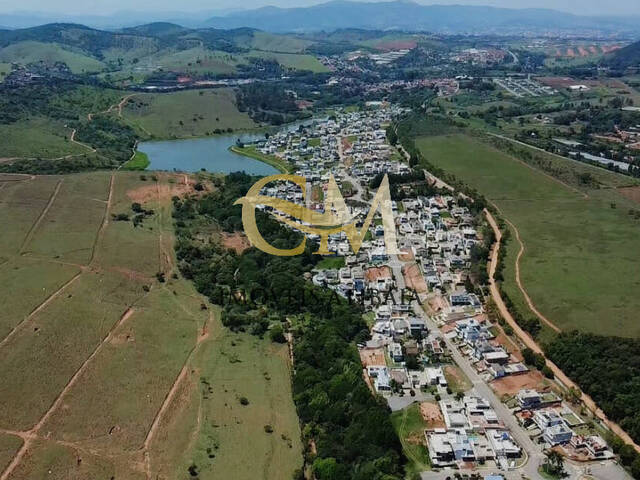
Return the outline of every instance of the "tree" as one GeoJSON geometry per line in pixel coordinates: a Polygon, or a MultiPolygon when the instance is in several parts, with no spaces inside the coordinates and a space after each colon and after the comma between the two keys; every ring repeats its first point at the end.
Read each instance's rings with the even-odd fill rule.
{"type": "Polygon", "coordinates": [[[278,343],[286,343],[286,340],[282,326],[278,325],[277,325],[270,329],[269,335],[272,341],[278,343]]]}
{"type": "Polygon", "coordinates": [[[564,458],[560,453],[555,450],[549,450],[546,454],[547,457],[543,466],[543,470],[550,475],[563,477],[565,475],[564,466],[564,458]]]}

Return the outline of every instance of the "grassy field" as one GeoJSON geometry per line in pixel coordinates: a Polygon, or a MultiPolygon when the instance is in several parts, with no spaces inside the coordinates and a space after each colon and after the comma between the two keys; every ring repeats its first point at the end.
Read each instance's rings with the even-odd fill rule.
{"type": "Polygon", "coordinates": [[[430,465],[430,461],[427,448],[425,444],[424,431],[427,427],[420,411],[420,407],[417,403],[399,411],[393,412],[391,416],[391,420],[403,446],[403,450],[409,461],[406,467],[407,477],[410,479],[412,474],[416,474],[431,469],[430,465]]]}
{"type": "MultiPolygon", "coordinates": [[[[520,262],[521,278],[524,286],[538,309],[561,329],[575,329],[607,335],[640,336],[640,326],[636,320],[640,298],[632,293],[640,284],[635,267],[635,253],[640,248],[639,225],[627,212],[638,205],[624,198],[611,188],[576,190],[496,149],[465,136],[443,136],[418,139],[417,144],[428,160],[476,189],[497,205],[504,217],[512,222],[518,229],[526,250],[520,262]]],[[[515,282],[515,259],[520,246],[513,237],[507,247],[504,290],[523,312],[529,312],[515,282]]],[[[614,186],[631,181],[600,169],[601,181],[614,186]]],[[[582,165],[567,161],[564,168],[581,169],[582,165]]]]}
{"type": "Polygon", "coordinates": [[[18,181],[30,178],[25,176],[12,176],[10,181],[3,182],[0,192],[0,223],[4,226],[3,233],[0,237],[0,258],[7,255],[18,253],[32,228],[54,192],[59,181],[57,177],[38,177],[31,181],[18,181]]]}
{"type": "Polygon", "coordinates": [[[276,60],[279,63],[285,68],[296,70],[305,70],[317,73],[329,72],[328,68],[321,63],[315,56],[306,54],[282,53],[268,52],[260,50],[252,50],[246,54],[245,54],[247,58],[253,57],[276,60]]]}
{"type": "Polygon", "coordinates": [[[179,71],[188,74],[200,74],[209,73],[213,75],[226,75],[236,73],[236,67],[239,63],[243,63],[243,59],[227,52],[217,51],[199,46],[184,50],[164,50],[156,54],[146,58],[141,62],[144,69],[145,65],[150,71],[160,68],[179,71]]]}
{"type": "Polygon", "coordinates": [[[92,256],[97,232],[103,220],[106,204],[109,194],[110,175],[105,173],[68,176],[63,179],[46,215],[38,226],[29,242],[24,246],[23,251],[27,254],[37,256],[45,256],[52,259],[75,263],[86,264],[92,256]]]}
{"type": "Polygon", "coordinates": [[[125,170],[138,171],[142,171],[146,169],[149,165],[150,161],[148,157],[144,152],[136,151],[133,157],[121,167],[125,170]]]}
{"type": "Polygon", "coordinates": [[[287,161],[276,156],[261,153],[254,147],[249,146],[245,147],[232,146],[231,151],[238,154],[264,162],[276,168],[282,172],[287,173],[290,171],[291,167],[287,161]]]}
{"type": "Polygon", "coordinates": [[[1,63],[0,61],[0,83],[2,83],[7,75],[11,72],[12,68],[11,63],[1,63]]]}
{"type": "Polygon", "coordinates": [[[159,139],[184,138],[205,136],[214,134],[216,130],[224,131],[230,128],[234,130],[250,129],[256,126],[247,114],[239,112],[235,104],[234,92],[230,89],[214,89],[212,90],[195,90],[178,92],[167,94],[144,94],[136,95],[127,105],[123,112],[125,119],[151,137],[159,139]]]}
{"type": "Polygon", "coordinates": [[[59,45],[51,43],[44,43],[33,41],[24,41],[6,47],[0,50],[0,62],[25,64],[42,61],[49,63],[62,62],[66,63],[73,73],[90,73],[102,71],[105,67],[103,63],[91,57],[65,49],[59,45]]]}
{"type": "MultiPolygon", "coordinates": [[[[3,247],[0,262],[0,286],[8,296],[0,313],[0,354],[4,366],[0,374],[0,428],[18,432],[36,428],[25,453],[9,477],[13,480],[32,478],[71,479],[99,478],[158,479],[188,478],[188,467],[196,465],[201,479],[215,479],[221,475],[241,479],[288,479],[303,463],[298,417],[291,397],[288,347],[245,334],[233,334],[222,327],[217,310],[196,292],[191,283],[176,275],[170,198],[194,191],[181,175],[120,172],[114,174],[113,192],[107,204],[111,174],[99,173],[54,177],[1,176],[0,181],[0,218],[8,222],[10,237],[0,237],[3,247]],[[138,202],[150,213],[137,228],[131,221],[113,221],[111,214],[132,213],[131,203],[138,202]],[[89,225],[84,235],[74,234],[82,221],[89,225]],[[87,243],[96,249],[90,269],[87,243]],[[25,256],[19,254],[21,244],[30,246],[25,256]],[[241,405],[239,397],[247,397],[249,405],[241,405]],[[82,265],[64,263],[70,257],[82,265]],[[108,222],[100,229],[105,212],[108,222]],[[268,434],[264,426],[270,425],[274,431],[268,434]],[[163,271],[164,282],[155,276],[163,271]],[[31,249],[38,246],[38,257],[31,249]]],[[[0,440],[0,464],[7,466],[23,441],[16,435],[1,435],[0,440]]]]}
{"type": "Polygon", "coordinates": [[[0,125],[0,136],[3,140],[0,144],[0,158],[28,157],[57,158],[65,155],[86,153],[87,149],[69,140],[71,131],[58,122],[41,117],[32,117],[27,120],[21,120],[15,123],[0,125]]]}
{"type": "Polygon", "coordinates": [[[309,46],[313,44],[313,42],[308,40],[286,35],[276,35],[266,32],[254,31],[250,46],[257,50],[261,50],[273,52],[294,53],[299,53],[309,46]]]}
{"type": "Polygon", "coordinates": [[[3,311],[0,320],[0,341],[6,337],[12,329],[62,286],[80,272],[79,268],[59,263],[46,263],[25,257],[20,258],[14,258],[0,265],[0,289],[3,293],[3,311]]]}

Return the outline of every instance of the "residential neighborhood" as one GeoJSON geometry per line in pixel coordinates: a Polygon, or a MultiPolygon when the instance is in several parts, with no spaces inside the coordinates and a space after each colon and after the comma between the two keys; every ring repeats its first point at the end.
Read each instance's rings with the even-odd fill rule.
{"type": "MultiPolygon", "coordinates": [[[[358,346],[364,377],[373,394],[384,397],[394,413],[418,405],[424,422],[421,443],[428,453],[429,477],[439,471],[459,471],[485,475],[485,478],[508,478],[514,471],[530,478],[541,478],[537,469],[551,450],[559,452],[567,461],[566,468],[570,475],[577,475],[592,461],[608,461],[615,457],[594,425],[575,412],[562,394],[562,387],[525,362],[520,348],[489,315],[486,292],[473,286],[471,267],[479,248],[484,248],[488,233],[482,216],[473,210],[468,198],[438,184],[430,174],[415,179],[402,151],[388,143],[386,129],[394,116],[402,114],[402,108],[374,101],[363,110],[339,111],[327,118],[286,130],[257,142],[255,146],[262,154],[278,156],[291,164],[293,172],[307,179],[306,190],[284,181],[264,189],[263,194],[303,204],[322,213],[329,180],[334,178],[346,200],[350,215],[362,227],[382,174],[404,179],[392,185],[395,197],[391,202],[400,255],[387,254],[381,213],[377,211],[356,254],[344,233],[328,235],[328,255],[313,272],[309,280],[363,306],[371,338],[358,346]]],[[[271,209],[271,213],[283,219],[287,214],[271,209]]],[[[612,462],[608,467],[620,473],[618,467],[612,462]]]]}

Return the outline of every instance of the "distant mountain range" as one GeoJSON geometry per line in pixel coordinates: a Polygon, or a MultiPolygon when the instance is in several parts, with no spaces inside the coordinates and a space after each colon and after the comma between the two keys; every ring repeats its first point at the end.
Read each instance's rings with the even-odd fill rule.
{"type": "Polygon", "coordinates": [[[116,29],[154,22],[169,22],[192,28],[213,27],[225,29],[247,27],[273,32],[312,32],[354,28],[376,30],[404,30],[459,34],[491,33],[508,34],[563,32],[571,33],[588,32],[599,32],[639,37],[640,16],[606,17],[581,16],[548,9],[513,9],[476,6],[446,5],[423,5],[405,0],[374,2],[360,2],[345,0],[337,0],[309,7],[291,8],[267,7],[252,10],[234,9],[215,9],[199,12],[185,12],[139,11],[119,12],[107,16],[89,15],[79,16],[44,13],[19,12],[11,14],[0,14],[0,24],[12,29],[29,27],[50,23],[75,23],[103,29],[116,29]]]}
{"type": "Polygon", "coordinates": [[[86,25],[94,28],[109,29],[114,29],[139,25],[154,22],[170,22],[190,27],[198,27],[203,26],[203,19],[215,16],[222,16],[239,11],[240,9],[215,9],[205,10],[207,11],[191,12],[177,11],[173,12],[151,11],[122,11],[107,15],[72,15],[47,12],[17,12],[5,14],[0,14],[0,24],[2,29],[15,29],[32,27],[52,23],[70,23],[86,25]]]}
{"type": "Polygon", "coordinates": [[[587,17],[546,9],[513,9],[473,6],[422,5],[408,1],[393,1],[372,3],[339,0],[304,8],[287,8],[269,7],[232,13],[211,18],[206,21],[207,25],[219,28],[251,27],[273,32],[289,32],[330,31],[346,28],[379,29],[397,29],[446,33],[510,33],[562,31],[601,31],[621,33],[638,34],[639,17],[587,17]]]}

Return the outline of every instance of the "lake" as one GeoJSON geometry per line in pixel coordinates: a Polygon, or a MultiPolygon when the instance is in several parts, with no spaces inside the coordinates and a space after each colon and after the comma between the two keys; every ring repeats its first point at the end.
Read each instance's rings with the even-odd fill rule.
{"type": "Polygon", "coordinates": [[[194,139],[141,142],[138,146],[138,150],[148,155],[150,161],[149,170],[160,170],[192,172],[200,171],[203,167],[210,172],[228,173],[238,171],[244,171],[249,174],[256,175],[270,175],[280,173],[277,169],[270,165],[232,152],[229,147],[235,145],[237,139],[241,138],[244,143],[264,138],[264,134],[244,135],[236,134],[194,139]]]}
{"type": "MultiPolygon", "coordinates": [[[[235,144],[238,138],[244,143],[250,143],[264,138],[264,132],[255,132],[251,133],[242,133],[218,135],[212,137],[178,140],[140,142],[138,150],[148,155],[150,162],[148,170],[157,170],[193,172],[199,171],[203,168],[210,172],[227,173],[241,171],[254,175],[271,175],[280,173],[276,168],[263,162],[234,153],[228,149],[235,144]]],[[[308,125],[313,122],[309,120],[291,123],[271,132],[282,130],[291,131],[296,129],[301,125],[308,125]]]]}

